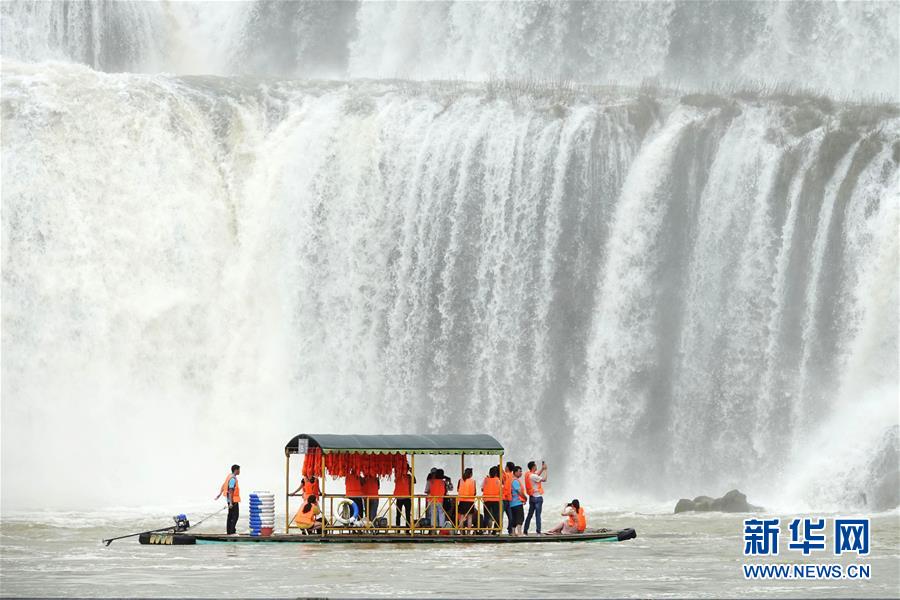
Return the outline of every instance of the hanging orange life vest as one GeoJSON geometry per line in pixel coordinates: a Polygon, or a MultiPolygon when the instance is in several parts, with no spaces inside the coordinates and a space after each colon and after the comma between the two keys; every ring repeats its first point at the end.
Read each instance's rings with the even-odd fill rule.
{"type": "Polygon", "coordinates": [[[430,483],[429,493],[428,500],[442,500],[446,493],[446,489],[444,481],[441,479],[432,479],[430,483]]]}
{"type": "Polygon", "coordinates": [[[484,501],[499,501],[501,494],[501,482],[499,478],[493,477],[486,477],[483,482],[482,487],[482,492],[484,501]]]}
{"type": "Polygon", "coordinates": [[[568,520],[568,525],[571,527],[576,527],[578,532],[581,533],[585,531],[586,527],[586,518],[583,508],[579,508],[576,515],[569,515],[568,520]]]}
{"type": "Polygon", "coordinates": [[[463,501],[470,502],[474,501],[476,490],[474,479],[470,477],[469,479],[459,481],[457,490],[458,494],[458,500],[463,501]]]}
{"type": "Polygon", "coordinates": [[[237,476],[231,473],[229,473],[224,482],[221,488],[221,494],[227,498],[227,494],[229,487],[229,482],[233,477],[235,481],[235,485],[233,489],[232,502],[235,503],[240,503],[240,495],[238,481],[237,476]]]}
{"type": "Polygon", "coordinates": [[[502,474],[502,490],[503,488],[502,496],[503,500],[507,501],[511,501],[512,497],[512,489],[511,489],[513,477],[511,473],[504,471],[502,474]]]}

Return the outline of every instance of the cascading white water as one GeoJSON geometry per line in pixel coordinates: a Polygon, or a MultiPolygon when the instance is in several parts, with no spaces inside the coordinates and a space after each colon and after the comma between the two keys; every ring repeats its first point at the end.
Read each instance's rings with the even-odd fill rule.
{"type": "MultiPolygon", "coordinates": [[[[133,502],[135,489],[153,482],[151,503],[202,496],[235,459],[262,485],[280,481],[280,445],[298,431],[489,431],[503,440],[516,460],[545,457],[563,474],[592,473],[603,484],[589,493],[612,504],[632,496],[668,498],[740,487],[758,501],[880,508],[895,506],[897,441],[900,110],[894,105],[846,105],[804,96],[681,95],[659,90],[504,83],[324,82],[205,76],[106,74],[75,64],[19,62],[8,57],[69,59],[106,70],[377,76],[521,75],[530,64],[539,75],[631,81],[650,75],[681,77],[692,4],[567,4],[546,19],[547,4],[489,5],[479,21],[466,4],[158,4],[3,3],[2,139],[3,261],[3,503],[133,502]],[[567,23],[617,17],[621,36],[644,46],[623,49],[616,38],[560,43],[567,23]],[[76,482],[81,468],[92,472],[91,485],[48,499],[50,482],[76,482]],[[503,7],[521,27],[491,38],[503,7]],[[808,457],[825,439],[835,463],[823,466],[808,457]],[[344,23],[346,37],[324,35],[316,18],[344,23]],[[634,8],[648,20],[639,35],[625,27],[634,8]],[[303,13],[306,30],[284,16],[286,9],[303,13]],[[549,59],[582,69],[567,73],[549,59]],[[281,43],[295,53],[276,59],[281,43]]],[[[869,68],[835,75],[814,44],[799,65],[769,61],[759,33],[718,63],[710,51],[700,84],[728,66],[745,79],[766,59],[779,82],[825,87],[836,93],[885,93],[893,78],[871,76],[897,58],[874,53],[869,68]]],[[[896,12],[896,5],[715,5],[739,29],[788,27],[804,13],[821,30],[855,31],[896,12]]],[[[572,476],[557,482],[559,491],[591,485],[572,476]]],[[[847,43],[836,59],[851,60],[855,45],[847,43]]],[[[897,48],[895,30],[877,43],[897,48]]]]}
{"type": "Polygon", "coordinates": [[[250,2],[157,2],[90,0],[84,2],[22,0],[2,3],[2,55],[29,60],[61,59],[78,61],[106,71],[128,71],[272,75],[295,77],[333,77],[445,79],[530,78],[633,85],[649,78],[691,86],[759,85],[801,87],[839,96],[873,95],[900,98],[897,58],[900,47],[900,9],[895,2],[722,2],[718,0],[661,2],[284,2],[273,0],[250,2]]]}

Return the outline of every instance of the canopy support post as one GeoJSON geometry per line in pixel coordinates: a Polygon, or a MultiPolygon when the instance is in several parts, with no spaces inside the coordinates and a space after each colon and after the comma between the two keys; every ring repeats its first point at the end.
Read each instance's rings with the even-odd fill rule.
{"type": "MultiPolygon", "coordinates": [[[[326,470],[325,461],[325,455],[324,450],[321,454],[321,486],[320,493],[323,498],[326,496],[325,487],[326,470]]],[[[327,519],[325,516],[324,511],[322,511],[322,522],[320,528],[322,537],[326,534],[327,519]]],[[[322,504],[324,507],[324,502],[322,504]]]]}
{"type": "Polygon", "coordinates": [[[408,526],[411,534],[413,533],[415,524],[418,518],[415,512],[417,507],[414,503],[415,499],[415,454],[411,452],[410,494],[410,500],[409,511],[407,515],[408,519],[408,526]]]}
{"type": "Polygon", "coordinates": [[[502,484],[503,482],[503,456],[502,452],[499,456],[499,468],[501,483],[501,496],[500,500],[499,521],[499,530],[498,535],[502,535],[503,527],[503,518],[505,514],[503,503],[504,501],[502,492],[503,488],[502,484]]]}
{"type": "Polygon", "coordinates": [[[286,451],[285,453],[286,457],[285,482],[285,534],[289,534],[290,520],[289,498],[290,490],[289,478],[290,458],[290,453],[286,451]]]}

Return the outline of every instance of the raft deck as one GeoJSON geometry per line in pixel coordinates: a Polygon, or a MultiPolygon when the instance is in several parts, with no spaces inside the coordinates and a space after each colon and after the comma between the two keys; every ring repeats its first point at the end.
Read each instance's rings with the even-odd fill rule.
{"type": "Polygon", "coordinates": [[[321,535],[277,534],[266,537],[243,534],[232,535],[205,533],[147,533],[139,535],[140,544],[155,545],[182,545],[232,543],[366,543],[440,544],[453,543],[478,544],[534,543],[595,542],[612,542],[623,541],[635,538],[637,533],[632,528],[619,530],[600,529],[579,534],[559,535],[532,535],[519,537],[503,535],[427,535],[419,534],[409,535],[361,533],[321,535]]]}

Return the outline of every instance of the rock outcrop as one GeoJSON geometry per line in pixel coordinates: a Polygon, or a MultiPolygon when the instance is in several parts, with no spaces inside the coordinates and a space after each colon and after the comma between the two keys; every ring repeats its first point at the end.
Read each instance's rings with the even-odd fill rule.
{"type": "Polygon", "coordinates": [[[730,491],[720,498],[714,498],[707,496],[698,496],[692,500],[688,499],[680,499],[676,505],[674,513],[690,512],[707,512],[711,511],[724,512],[749,512],[762,510],[763,508],[747,503],[746,495],[735,489],[730,491]]]}

